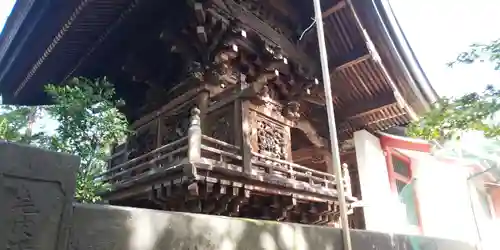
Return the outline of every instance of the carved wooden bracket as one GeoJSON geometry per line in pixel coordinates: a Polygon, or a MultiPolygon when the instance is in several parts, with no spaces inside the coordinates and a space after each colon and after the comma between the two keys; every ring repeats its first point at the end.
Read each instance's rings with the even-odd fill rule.
{"type": "Polygon", "coordinates": [[[307,137],[311,142],[314,145],[319,148],[322,148],[327,146],[328,144],[328,140],[320,136],[319,135],[317,131],[309,121],[305,119],[301,119],[295,123],[295,128],[299,129],[304,132],[307,137]]]}
{"type": "Polygon", "coordinates": [[[284,114],[283,115],[290,120],[295,121],[296,121],[301,118],[300,117],[299,108],[300,110],[300,103],[296,101],[292,101],[288,102],[284,110],[284,114]]]}

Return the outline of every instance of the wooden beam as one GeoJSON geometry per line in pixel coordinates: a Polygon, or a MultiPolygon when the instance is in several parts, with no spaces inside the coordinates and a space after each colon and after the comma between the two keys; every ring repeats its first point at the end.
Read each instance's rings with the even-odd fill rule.
{"type": "Polygon", "coordinates": [[[388,91],[385,93],[377,95],[371,100],[360,100],[356,102],[356,105],[351,106],[345,105],[342,110],[337,111],[339,118],[344,121],[351,120],[358,117],[371,113],[378,111],[388,106],[388,105],[392,105],[397,104],[396,99],[392,91],[388,91]]]}
{"type": "MultiPolygon", "coordinates": [[[[346,6],[346,1],[344,0],[342,0],[338,2],[331,7],[326,10],[322,13],[322,18],[324,19],[328,17],[338,11],[342,9],[346,6]]],[[[307,39],[308,40],[313,38],[316,33],[317,32],[308,32],[307,34],[306,32],[305,39],[307,39]]],[[[328,25],[328,24],[329,23],[325,24],[328,25]]]]}
{"type": "Polygon", "coordinates": [[[301,130],[314,146],[320,148],[324,147],[328,145],[328,140],[320,136],[316,129],[314,127],[306,117],[302,117],[299,121],[297,121],[294,127],[297,129],[301,130]]]}
{"type": "Polygon", "coordinates": [[[322,17],[324,18],[328,18],[327,17],[342,9],[346,6],[346,1],[344,0],[342,0],[340,1],[322,13],[322,17]]]}
{"type": "Polygon", "coordinates": [[[344,69],[366,60],[371,59],[371,54],[365,49],[359,49],[353,51],[346,55],[334,60],[330,64],[330,70],[331,74],[332,74],[337,71],[344,69]]]}
{"type": "Polygon", "coordinates": [[[353,59],[343,64],[336,67],[335,70],[335,71],[339,71],[343,69],[347,68],[354,65],[369,59],[371,58],[371,56],[370,54],[366,54],[361,56],[360,56],[353,59]]]}
{"type": "Polygon", "coordinates": [[[314,72],[313,68],[317,67],[317,63],[308,55],[302,51],[297,49],[297,47],[283,35],[278,33],[270,26],[265,22],[261,20],[254,15],[247,11],[239,5],[231,1],[226,3],[226,6],[232,13],[241,23],[243,27],[246,26],[250,30],[258,31],[257,33],[261,36],[269,38],[273,37],[273,41],[279,41],[280,46],[284,53],[286,55],[292,60],[299,64],[305,68],[306,73],[314,72]]]}

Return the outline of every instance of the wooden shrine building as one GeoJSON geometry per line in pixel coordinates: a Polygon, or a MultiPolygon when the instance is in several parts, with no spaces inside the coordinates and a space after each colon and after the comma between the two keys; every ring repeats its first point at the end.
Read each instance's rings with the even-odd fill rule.
{"type": "MultiPolygon", "coordinates": [[[[328,139],[328,127],[319,61],[316,31],[312,22],[313,12],[312,1],[296,0],[171,0],[76,0],[66,1],[18,0],[0,39],[0,89],[4,103],[29,105],[48,104],[49,100],[43,90],[43,85],[50,82],[63,84],[75,76],[94,78],[106,76],[115,86],[117,93],[127,104],[122,108],[136,133],[114,149],[108,170],[100,177],[112,184],[112,190],[103,196],[112,204],[315,224],[331,224],[338,220],[337,193],[328,139]]],[[[336,0],[322,0],[322,4],[338,133],[341,144],[348,204],[356,201],[358,180],[352,166],[356,164],[349,142],[355,130],[379,131],[406,124],[427,109],[436,96],[415,59],[386,1],[336,0]]]]}

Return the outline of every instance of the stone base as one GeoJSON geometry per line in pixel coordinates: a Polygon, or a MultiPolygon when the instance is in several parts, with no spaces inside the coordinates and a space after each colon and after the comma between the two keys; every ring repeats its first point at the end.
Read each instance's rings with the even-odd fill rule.
{"type": "Polygon", "coordinates": [[[13,249],[62,250],[67,249],[68,228],[71,220],[72,206],[76,180],[76,172],[79,165],[79,159],[73,156],[45,151],[40,149],[0,141],[0,249],[13,249]]]}
{"type": "MultiPolygon", "coordinates": [[[[184,250],[188,249],[219,250],[317,250],[323,249],[336,250],[343,250],[341,230],[334,228],[275,222],[185,213],[157,211],[153,210],[99,205],[76,205],[71,240],[71,250],[85,250],[89,249],[110,250],[118,249],[123,250],[184,250]]],[[[351,234],[353,250],[364,250],[373,249],[388,250],[392,249],[403,250],[475,250],[472,246],[461,242],[439,239],[399,235],[391,236],[387,234],[367,231],[353,230],[351,234]]]]}

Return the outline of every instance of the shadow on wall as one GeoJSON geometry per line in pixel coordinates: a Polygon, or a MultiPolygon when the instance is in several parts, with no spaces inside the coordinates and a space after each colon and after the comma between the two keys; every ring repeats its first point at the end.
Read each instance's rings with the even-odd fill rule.
{"type": "MultiPolygon", "coordinates": [[[[293,250],[343,250],[341,230],[332,228],[273,222],[195,214],[172,212],[167,212],[143,209],[97,205],[86,205],[76,204],[74,208],[73,221],[71,232],[70,250],[222,250],[293,250]]],[[[386,234],[374,232],[356,230],[351,234],[354,250],[378,249],[383,250],[391,249],[410,250],[474,250],[472,246],[459,242],[429,238],[402,236],[391,237],[386,234]]]]}

